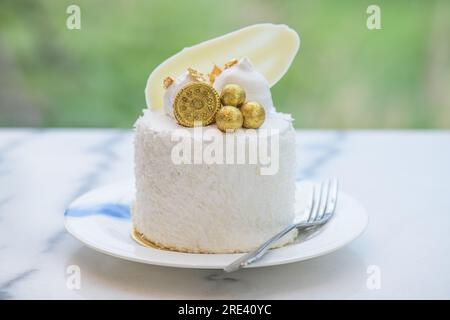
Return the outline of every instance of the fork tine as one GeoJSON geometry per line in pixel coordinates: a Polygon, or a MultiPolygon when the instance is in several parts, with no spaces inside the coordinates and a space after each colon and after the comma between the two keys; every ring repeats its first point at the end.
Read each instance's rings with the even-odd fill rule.
{"type": "Polygon", "coordinates": [[[337,201],[338,197],[338,187],[339,187],[337,178],[332,178],[331,182],[330,191],[329,195],[330,194],[329,198],[327,202],[324,219],[328,220],[333,215],[336,208],[337,201]]]}
{"type": "Polygon", "coordinates": [[[325,211],[321,218],[314,221],[318,223],[323,224],[329,221],[333,215],[336,208],[336,206],[338,195],[338,180],[335,178],[331,178],[330,182],[327,199],[326,200],[325,211]]]}
{"type": "Polygon", "coordinates": [[[322,219],[326,211],[327,205],[329,201],[330,189],[331,185],[331,181],[330,179],[326,179],[323,183],[322,196],[322,201],[319,208],[318,214],[316,218],[316,220],[318,220],[322,219]]]}
{"type": "Polygon", "coordinates": [[[316,191],[316,195],[314,198],[314,207],[312,211],[312,213],[308,221],[308,222],[312,222],[316,220],[317,218],[318,213],[320,209],[321,205],[323,190],[323,182],[321,182],[318,194],[318,196],[316,191]]]}
{"type": "Polygon", "coordinates": [[[305,218],[304,220],[309,221],[310,218],[313,210],[314,201],[315,197],[315,190],[316,188],[314,184],[312,190],[312,191],[307,205],[303,213],[305,218]]]}
{"type": "Polygon", "coordinates": [[[317,201],[317,186],[315,185],[313,185],[313,189],[312,194],[311,203],[309,215],[307,221],[308,222],[312,221],[313,215],[317,201]]]}

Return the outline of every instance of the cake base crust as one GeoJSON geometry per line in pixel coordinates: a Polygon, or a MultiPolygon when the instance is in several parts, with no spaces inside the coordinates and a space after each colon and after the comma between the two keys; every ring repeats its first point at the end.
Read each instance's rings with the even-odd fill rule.
{"type": "MultiPolygon", "coordinates": [[[[199,250],[196,251],[191,249],[185,248],[170,247],[150,240],[145,237],[134,225],[131,231],[131,235],[132,239],[142,246],[156,249],[169,251],[185,253],[206,254],[217,254],[219,253],[199,250]]],[[[274,249],[286,246],[292,244],[297,237],[298,233],[294,229],[295,235],[289,242],[285,243],[276,244],[270,248],[274,249]]],[[[249,252],[237,251],[229,252],[227,254],[240,253],[244,253],[249,252]]]]}

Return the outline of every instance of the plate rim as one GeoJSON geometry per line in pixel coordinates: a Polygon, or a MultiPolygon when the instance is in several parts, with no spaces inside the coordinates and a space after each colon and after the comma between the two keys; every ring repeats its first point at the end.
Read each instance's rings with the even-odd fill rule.
{"type": "MultiPolygon", "coordinates": [[[[129,261],[164,267],[195,269],[209,269],[213,270],[222,269],[226,266],[219,263],[213,265],[209,265],[191,262],[186,263],[183,258],[177,263],[165,261],[160,259],[150,259],[130,254],[119,249],[104,248],[104,245],[99,245],[77,232],[74,227],[70,225],[70,220],[75,219],[84,219],[85,217],[70,218],[64,215],[64,226],[68,233],[87,247],[95,251],[117,258],[129,261]]],[[[322,247],[319,251],[315,250],[310,254],[306,254],[299,256],[294,256],[270,260],[261,260],[244,268],[254,268],[274,266],[298,262],[316,258],[338,250],[350,243],[361,236],[367,228],[369,221],[369,216],[366,210],[360,202],[345,192],[340,191],[340,197],[346,198],[358,207],[359,214],[363,219],[360,229],[349,238],[345,238],[341,241],[336,243],[336,241],[332,243],[322,247]]],[[[245,253],[214,254],[202,253],[189,253],[170,251],[154,248],[150,248],[142,247],[142,249],[155,250],[172,254],[181,255],[194,255],[215,256],[220,257],[227,256],[237,258],[245,253]]],[[[82,194],[71,202],[66,208],[69,208],[82,197],[86,195],[107,187],[116,185],[119,183],[110,183],[90,190],[82,194]]],[[[290,246],[295,246],[301,244],[299,243],[283,247],[271,249],[275,252],[285,249],[290,246]]],[[[304,180],[300,181],[296,181],[296,188],[300,184],[311,182],[311,180],[304,180]]],[[[129,241],[137,244],[128,230],[127,235],[129,241]]],[[[129,223],[129,219],[123,221],[129,223]]]]}

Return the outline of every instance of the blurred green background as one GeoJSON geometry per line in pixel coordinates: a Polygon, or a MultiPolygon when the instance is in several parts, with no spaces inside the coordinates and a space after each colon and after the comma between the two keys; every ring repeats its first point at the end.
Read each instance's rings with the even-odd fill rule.
{"type": "Polygon", "coordinates": [[[35,1],[0,0],[0,126],[67,127],[130,127],[145,105],[143,90],[149,73],[162,61],[183,48],[253,23],[268,22],[287,24],[299,32],[302,40],[300,52],[287,74],[271,91],[278,110],[294,114],[296,128],[450,128],[450,1],[277,1],[236,0],[144,1],[123,0],[101,1],[35,1]],[[366,26],[367,6],[375,3],[381,7],[382,30],[369,30],[366,26]],[[81,7],[81,30],[66,29],[67,8],[71,3],[81,7]]]}

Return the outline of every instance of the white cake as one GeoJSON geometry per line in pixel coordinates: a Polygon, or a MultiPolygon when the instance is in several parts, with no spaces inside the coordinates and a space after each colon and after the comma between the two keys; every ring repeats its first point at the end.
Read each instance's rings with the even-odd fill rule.
{"type": "MultiPolygon", "coordinates": [[[[208,42],[191,48],[203,54],[215,55],[210,59],[217,61],[217,52],[214,41],[222,43],[233,39],[237,48],[236,36],[246,38],[258,36],[270,45],[282,38],[291,52],[287,58],[278,61],[278,72],[274,72],[273,67],[260,63],[256,54],[255,64],[250,51],[245,54],[233,71],[223,72],[223,78],[218,78],[214,87],[219,92],[226,83],[237,83],[256,98],[264,99],[264,105],[268,107],[264,124],[258,130],[238,129],[234,132],[223,133],[214,124],[198,128],[185,128],[178,124],[173,117],[172,106],[175,94],[186,82],[182,72],[181,60],[186,59],[195,67],[199,65],[186,50],[169,59],[152,73],[147,84],[146,93],[148,108],[135,124],[135,167],[136,197],[132,212],[133,226],[142,237],[160,247],[183,252],[204,253],[224,253],[245,252],[255,248],[294,220],[296,163],[295,152],[295,133],[290,116],[275,111],[269,89],[286,71],[298,49],[298,35],[286,26],[256,25],[208,42]],[[203,161],[204,155],[213,141],[223,141],[224,163],[203,161]],[[178,77],[170,89],[164,92],[153,87],[160,84],[166,72],[177,72],[178,77]],[[255,141],[267,141],[267,149],[264,144],[258,146],[258,151],[270,149],[270,157],[256,163],[249,160],[255,151],[255,141]],[[173,158],[180,155],[180,140],[190,146],[192,163],[181,163],[173,158]],[[226,159],[232,152],[243,155],[244,163],[236,163],[238,157],[226,159]],[[257,77],[243,71],[254,72],[251,60],[258,73],[257,77]],[[195,161],[195,155],[202,157],[199,161],[195,161]],[[231,149],[226,144],[233,140],[231,149]]],[[[296,233],[292,232],[280,241],[277,246],[285,245],[295,239],[296,233]]],[[[229,52],[233,57],[242,52],[229,52]]]]}
{"type": "MultiPolygon", "coordinates": [[[[262,127],[279,129],[279,171],[272,175],[261,175],[257,164],[191,164],[174,164],[171,159],[171,153],[177,142],[170,141],[173,131],[179,129],[175,122],[159,112],[147,111],[136,123],[135,148],[136,200],[133,210],[133,222],[136,229],[144,235],[146,239],[160,246],[180,251],[218,253],[245,252],[259,245],[291,222],[294,217],[295,179],[296,170],[295,155],[295,132],[289,120],[277,114],[267,119],[262,127]]],[[[280,245],[292,241],[295,234],[284,238],[280,245]]],[[[215,127],[207,128],[221,136],[225,135],[215,127]]],[[[246,135],[243,130],[232,135],[246,135]]]]}

